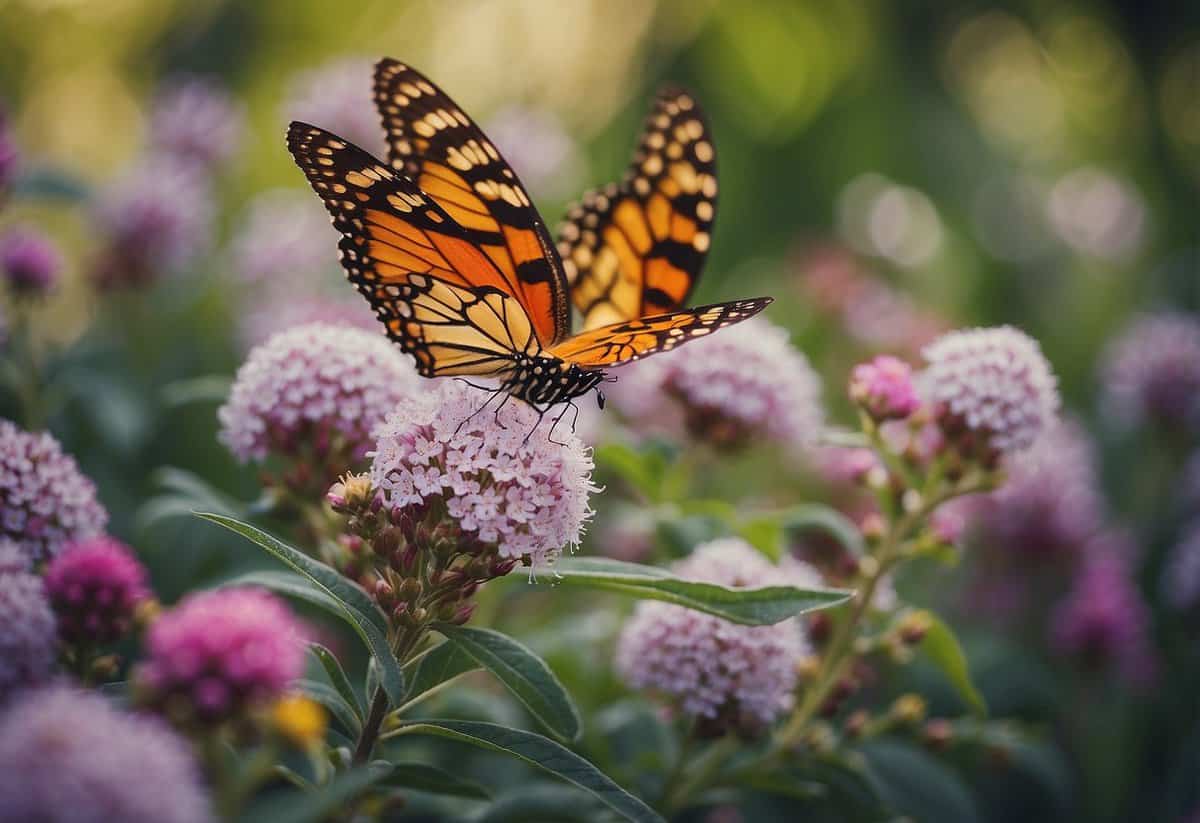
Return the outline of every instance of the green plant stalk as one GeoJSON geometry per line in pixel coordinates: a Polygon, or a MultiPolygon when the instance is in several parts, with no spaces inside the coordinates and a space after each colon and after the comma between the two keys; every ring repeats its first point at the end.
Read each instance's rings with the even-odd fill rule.
{"type": "MultiPolygon", "coordinates": [[[[695,792],[707,788],[714,776],[737,749],[739,742],[735,735],[726,734],[701,753],[691,765],[690,776],[686,769],[680,768],[675,771],[664,792],[663,809],[666,814],[672,815],[684,809],[695,792]]],[[[681,753],[681,765],[684,758],[681,753]]]]}
{"type": "MultiPolygon", "coordinates": [[[[383,722],[387,714],[388,696],[380,685],[375,691],[369,711],[356,745],[352,760],[353,764],[360,765],[367,762],[379,737],[383,722]]],[[[407,627],[398,635],[394,648],[394,654],[402,667],[427,632],[428,624],[422,623],[407,627]]]]}

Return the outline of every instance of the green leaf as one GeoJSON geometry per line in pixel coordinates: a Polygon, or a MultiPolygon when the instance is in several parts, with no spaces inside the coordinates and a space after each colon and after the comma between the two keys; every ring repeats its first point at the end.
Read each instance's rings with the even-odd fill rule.
{"type": "Polygon", "coordinates": [[[514,639],[494,630],[439,624],[434,628],[479,664],[491,672],[529,711],[553,735],[563,741],[575,741],[580,734],[581,723],[578,711],[563,685],[545,662],[530,649],[514,639]]]}
{"type": "Polygon", "coordinates": [[[627,445],[618,443],[610,443],[594,447],[593,456],[597,467],[610,471],[618,476],[632,488],[647,499],[653,501],[658,500],[660,496],[665,466],[661,455],[650,452],[641,452],[627,445]]]}
{"type": "Polygon", "coordinates": [[[640,800],[620,787],[589,762],[556,742],[534,733],[481,722],[444,720],[432,720],[401,727],[403,733],[425,734],[443,737],[515,757],[575,785],[588,792],[629,821],[663,823],[663,819],[652,809],[640,800]]]}
{"type": "Polygon", "coordinates": [[[553,566],[558,582],[614,591],[641,598],[661,600],[701,611],[737,623],[749,625],[768,625],[807,612],[837,605],[849,599],[853,592],[836,589],[804,589],[786,585],[747,589],[732,588],[716,584],[686,581],[661,568],[603,558],[568,557],[561,559],[553,566]]]}
{"type": "Polygon", "coordinates": [[[981,693],[974,684],[970,675],[967,659],[955,634],[940,618],[930,612],[922,612],[929,619],[929,626],[920,647],[935,666],[940,669],[957,691],[962,699],[977,716],[984,717],[988,714],[986,703],[981,693]]]}
{"type": "Polygon", "coordinates": [[[789,508],[781,516],[784,531],[819,531],[834,539],[855,558],[863,557],[866,553],[866,548],[860,531],[850,519],[833,508],[818,504],[801,504],[789,508]]]}
{"type": "Polygon", "coordinates": [[[271,796],[249,807],[239,819],[245,823],[319,823],[341,812],[368,789],[386,779],[391,771],[390,765],[374,762],[342,773],[326,784],[318,787],[314,791],[294,792],[271,796]]]}
{"type": "MultiPolygon", "coordinates": [[[[388,641],[388,627],[385,615],[363,590],[330,567],[312,558],[256,527],[233,518],[217,514],[198,512],[197,516],[211,521],[242,535],[305,577],[317,589],[335,600],[339,607],[338,612],[364,640],[380,667],[381,683],[393,706],[399,705],[404,695],[403,674],[388,641]]],[[[291,592],[301,597],[294,588],[291,592]]]]}
{"type": "Polygon", "coordinates": [[[334,654],[327,647],[315,642],[309,642],[309,651],[317,660],[324,670],[332,685],[351,708],[360,720],[364,718],[366,711],[344,670],[334,654]]]}
{"type": "Polygon", "coordinates": [[[577,788],[556,783],[527,782],[508,790],[478,814],[470,818],[470,823],[593,823],[598,819],[607,819],[603,807],[590,797],[582,794],[577,788]]]}
{"type": "Polygon", "coordinates": [[[308,679],[300,679],[294,684],[296,689],[308,697],[320,704],[326,709],[349,731],[354,734],[358,734],[361,729],[361,720],[357,715],[354,708],[330,685],[319,681],[308,679]]]}
{"type": "Polygon", "coordinates": [[[193,404],[204,403],[218,404],[224,402],[229,395],[232,381],[228,375],[210,375],[200,377],[177,380],[163,386],[161,393],[164,404],[167,408],[177,408],[193,404]]]}
{"type": "Polygon", "coordinates": [[[390,763],[391,773],[380,784],[437,794],[486,800],[492,797],[488,789],[475,782],[457,776],[437,767],[425,763],[400,761],[390,763]]]}
{"type": "Polygon", "coordinates": [[[778,562],[784,551],[784,544],[785,532],[778,518],[769,516],[749,519],[741,523],[736,530],[739,535],[773,562],[778,562]]]}
{"type": "Polygon", "coordinates": [[[467,673],[479,670],[479,664],[458,645],[448,642],[443,642],[416,659],[409,661],[404,667],[404,673],[408,686],[405,702],[400,708],[405,709],[443,687],[456,678],[467,673]]]}
{"type": "Polygon", "coordinates": [[[871,774],[885,804],[893,810],[925,823],[974,823],[981,820],[981,815],[969,790],[957,773],[924,751],[913,746],[886,739],[878,739],[862,744],[861,749],[867,760],[871,774]]]}

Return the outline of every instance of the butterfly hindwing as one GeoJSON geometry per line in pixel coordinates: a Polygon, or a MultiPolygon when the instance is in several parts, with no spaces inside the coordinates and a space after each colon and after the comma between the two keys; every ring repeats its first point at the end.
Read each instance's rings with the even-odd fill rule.
{"type": "Polygon", "coordinates": [[[510,293],[508,280],[472,242],[449,214],[411,181],[361,149],[317,127],[296,122],[288,130],[288,147],[316,192],[321,197],[342,237],[339,243],[342,263],[351,281],[368,300],[392,338],[414,357],[420,373],[429,377],[456,374],[501,375],[511,367],[514,355],[541,350],[531,321],[521,304],[510,293]]]}
{"type": "Polygon", "coordinates": [[[413,180],[429,197],[437,201],[508,280],[511,293],[518,299],[532,320],[539,339],[545,346],[565,338],[569,332],[569,305],[565,272],[546,227],[516,174],[474,122],[444,92],[416,70],[395,60],[383,59],[375,67],[375,99],[386,131],[390,163],[413,180]]]}
{"type": "Polygon", "coordinates": [[[715,152],[706,119],[689,93],[669,88],[658,94],[633,160],[622,183],[587,193],[559,230],[558,245],[570,287],[571,299],[583,319],[583,329],[679,310],[684,306],[700,275],[710,243],[717,196],[715,152]]]}
{"type": "Polygon", "coordinates": [[[585,368],[614,367],[654,354],[671,350],[679,345],[704,337],[723,327],[749,319],[760,312],[772,302],[772,298],[763,297],[697,307],[588,329],[549,349],[547,353],[585,368]]]}

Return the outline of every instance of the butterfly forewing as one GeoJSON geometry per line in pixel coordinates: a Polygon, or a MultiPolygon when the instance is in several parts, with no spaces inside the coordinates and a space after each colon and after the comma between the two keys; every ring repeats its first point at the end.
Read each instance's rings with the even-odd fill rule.
{"type": "Polygon", "coordinates": [[[317,127],[297,122],[288,131],[288,148],[332,216],[335,227],[343,234],[338,247],[349,278],[369,301],[392,338],[415,358],[419,372],[426,376],[465,374],[501,376],[511,368],[514,356],[541,351],[530,317],[511,293],[508,279],[466,235],[451,216],[411,181],[361,149],[317,127]]]}
{"type": "Polygon", "coordinates": [[[395,60],[383,59],[375,67],[375,98],[386,130],[390,163],[415,181],[422,191],[438,202],[463,229],[464,233],[505,276],[511,293],[518,299],[531,319],[540,342],[547,345],[565,338],[569,332],[569,306],[565,273],[546,228],[516,174],[474,122],[444,92],[416,70],[395,60]]]}
{"type": "Polygon", "coordinates": [[[710,243],[717,196],[715,152],[707,121],[690,94],[671,88],[658,93],[633,161],[622,182],[587,194],[559,230],[558,245],[568,279],[572,301],[582,316],[584,329],[678,310],[684,306],[701,273],[710,243]]]}
{"type": "Polygon", "coordinates": [[[680,345],[706,336],[719,329],[752,318],[772,302],[772,298],[762,297],[705,306],[621,322],[586,330],[549,349],[549,354],[583,367],[614,367],[654,354],[671,350],[680,345]]]}

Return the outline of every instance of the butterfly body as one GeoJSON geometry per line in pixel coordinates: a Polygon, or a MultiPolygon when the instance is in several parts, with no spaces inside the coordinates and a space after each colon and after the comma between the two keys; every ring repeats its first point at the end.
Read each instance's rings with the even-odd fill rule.
{"type": "Polygon", "coordinates": [[[413,68],[386,58],[376,66],[375,97],[389,142],[387,163],[315,125],[293,122],[288,131],[287,146],[343,236],[337,245],[348,277],[369,302],[392,339],[414,358],[418,372],[427,377],[482,377],[497,380],[501,391],[542,411],[596,389],[609,378],[607,370],[670,349],[757,314],[772,298],[758,298],[684,309],[707,252],[715,205],[716,183],[712,144],[697,106],[684,92],[664,92],[660,97],[625,182],[587,196],[554,243],[514,171],[473,121],[443,92],[413,68]],[[570,334],[571,304],[584,315],[583,330],[570,334]]]}

